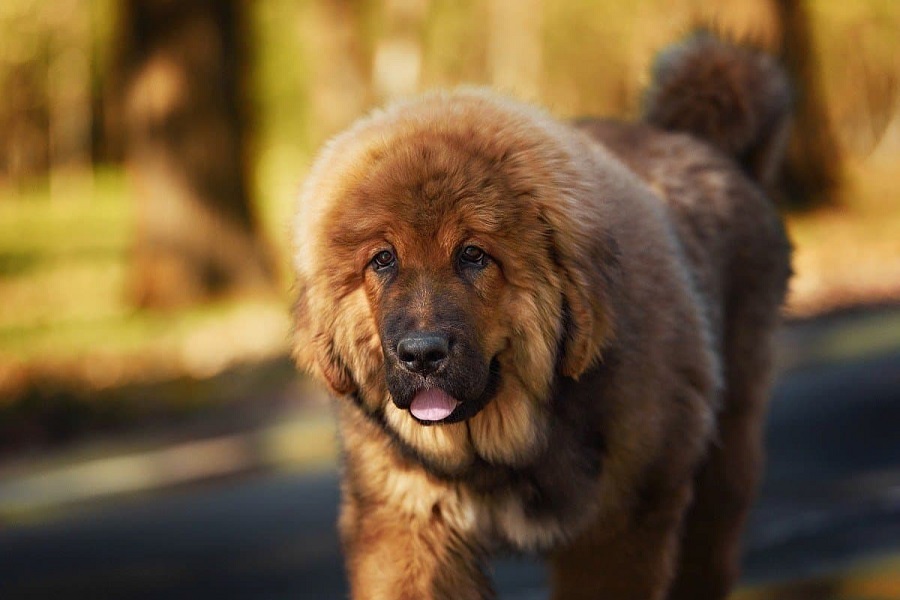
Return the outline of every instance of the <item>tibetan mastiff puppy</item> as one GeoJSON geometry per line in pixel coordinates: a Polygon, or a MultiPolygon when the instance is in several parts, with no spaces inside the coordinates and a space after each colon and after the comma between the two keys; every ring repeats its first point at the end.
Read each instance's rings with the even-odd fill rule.
{"type": "Polygon", "coordinates": [[[770,344],[789,276],[789,244],[767,188],[784,152],[790,97],[784,74],[767,56],[701,34],[661,55],[640,122],[560,122],[537,109],[479,90],[433,93],[374,112],[326,144],[307,177],[293,230],[297,291],[293,353],[299,366],[325,383],[336,397],[343,462],[340,530],[352,595],[356,599],[477,599],[494,597],[486,560],[495,552],[539,552],[549,559],[554,597],[626,600],[723,598],[736,576],[740,535],[761,467],[761,431],[771,376],[770,344]]]}

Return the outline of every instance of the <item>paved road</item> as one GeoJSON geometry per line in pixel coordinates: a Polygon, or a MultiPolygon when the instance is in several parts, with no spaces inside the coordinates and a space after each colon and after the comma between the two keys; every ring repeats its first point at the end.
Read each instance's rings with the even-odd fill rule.
{"type": "MultiPolygon", "coordinates": [[[[338,497],[336,473],[326,471],[303,474],[272,473],[108,504],[47,521],[0,530],[0,598],[167,598],[311,598],[342,598],[345,590],[334,527],[338,497]]],[[[756,582],[793,578],[828,571],[860,558],[900,551],[900,350],[839,366],[808,368],[785,375],[777,387],[768,431],[769,467],[759,505],[752,517],[746,541],[745,581],[756,582]]],[[[503,598],[546,598],[545,573],[538,563],[522,560],[496,563],[496,577],[503,598]]]]}

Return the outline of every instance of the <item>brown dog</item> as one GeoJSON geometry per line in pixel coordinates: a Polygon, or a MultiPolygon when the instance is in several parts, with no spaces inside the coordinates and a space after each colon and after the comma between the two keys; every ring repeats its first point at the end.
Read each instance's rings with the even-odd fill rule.
{"type": "Polygon", "coordinates": [[[495,551],[540,551],[551,557],[555,598],[721,599],[735,579],[740,531],[761,469],[760,432],[770,380],[770,341],[789,274],[789,247],[776,211],[762,190],[781,158],[789,99],[783,74],[764,56],[701,35],[662,55],[642,124],[589,121],[573,126],[557,122],[542,112],[478,90],[436,93],[374,113],[329,142],[305,183],[294,230],[297,280],[295,355],[299,365],[325,382],[336,395],[343,451],[343,500],[340,527],[354,599],[493,598],[484,560],[495,551]]]}

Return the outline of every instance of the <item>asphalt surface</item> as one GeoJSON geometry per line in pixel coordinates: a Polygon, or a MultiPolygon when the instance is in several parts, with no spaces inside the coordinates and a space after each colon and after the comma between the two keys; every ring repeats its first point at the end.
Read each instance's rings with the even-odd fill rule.
{"type": "MultiPolygon", "coordinates": [[[[333,470],[299,474],[267,473],[100,504],[30,524],[20,524],[0,529],[0,598],[135,598],[254,598],[343,598],[346,593],[334,525],[338,500],[337,475],[333,470]]],[[[768,468],[759,503],[751,518],[745,542],[744,583],[779,581],[830,572],[862,559],[900,552],[900,350],[845,363],[794,370],[782,377],[775,390],[767,435],[768,468]]],[[[544,568],[533,560],[498,560],[494,573],[502,598],[533,599],[547,597],[544,568]]]]}

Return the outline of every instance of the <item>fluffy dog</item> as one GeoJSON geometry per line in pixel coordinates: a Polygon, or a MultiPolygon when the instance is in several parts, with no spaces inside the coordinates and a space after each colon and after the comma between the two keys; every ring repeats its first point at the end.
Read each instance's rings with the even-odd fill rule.
{"type": "Polygon", "coordinates": [[[335,395],[343,457],[343,500],[339,525],[354,599],[472,599],[494,597],[484,560],[496,551],[538,551],[550,557],[555,598],[707,599],[724,597],[736,576],[740,531],[757,482],[761,459],[761,429],[770,382],[770,343],[789,275],[789,247],[777,212],[764,191],[781,159],[788,119],[789,89],[778,66],[759,53],[702,34],[662,54],[641,122],[587,121],[561,124],[540,110],[476,90],[434,93],[371,114],[331,141],[316,160],[302,191],[294,229],[297,288],[294,347],[297,364],[327,384],[335,395]]]}

